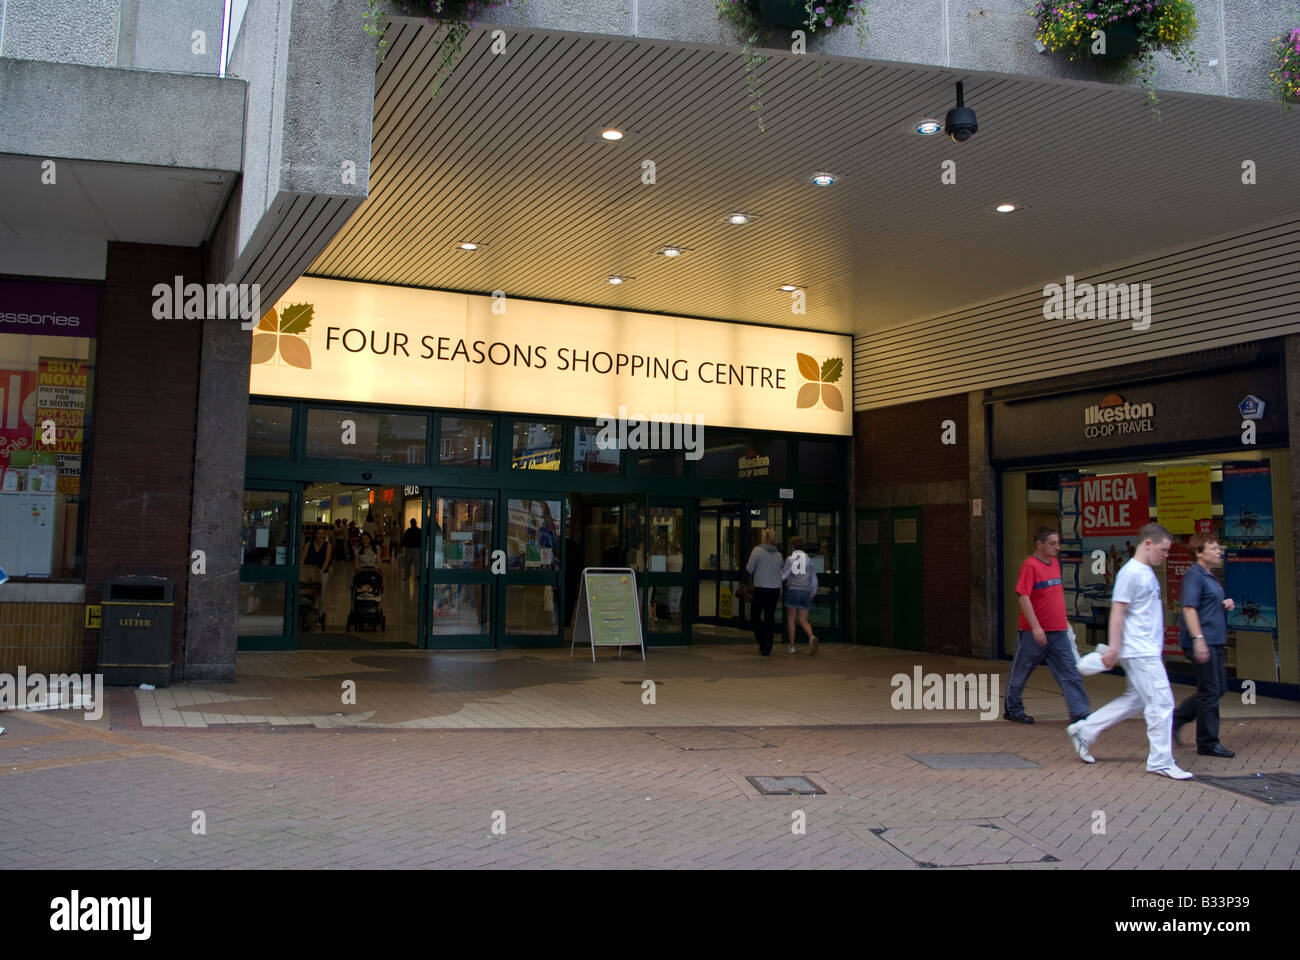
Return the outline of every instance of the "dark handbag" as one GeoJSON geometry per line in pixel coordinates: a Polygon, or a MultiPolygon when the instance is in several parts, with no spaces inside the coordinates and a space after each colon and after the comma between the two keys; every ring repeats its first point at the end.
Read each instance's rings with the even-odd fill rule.
{"type": "Polygon", "coordinates": [[[741,585],[736,589],[735,594],[736,598],[744,602],[749,603],[753,601],[754,595],[754,586],[750,583],[746,583],[741,585]]]}

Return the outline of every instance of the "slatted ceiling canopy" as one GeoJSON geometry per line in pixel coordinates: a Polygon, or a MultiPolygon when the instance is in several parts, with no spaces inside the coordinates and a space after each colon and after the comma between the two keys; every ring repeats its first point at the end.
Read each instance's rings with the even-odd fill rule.
{"type": "Polygon", "coordinates": [[[1041,287],[953,313],[903,325],[855,340],[854,387],[855,409],[864,409],[1115,366],[1300,332],[1300,218],[1258,230],[1237,232],[1213,242],[1193,245],[1159,256],[1149,256],[1077,278],[1075,282],[1128,279],[1152,284],[1152,314],[1149,329],[1138,331],[1129,321],[1106,319],[1047,320],[1043,315],[1044,302],[1041,287]]]}
{"type": "MultiPolygon", "coordinates": [[[[765,134],[750,109],[740,51],[616,37],[509,30],[507,54],[493,55],[488,31],[472,31],[454,73],[433,100],[430,87],[441,55],[439,30],[402,20],[389,29],[390,51],[377,73],[369,197],[310,267],[312,275],[511,296],[852,333],[868,356],[859,361],[857,405],[897,402],[904,391],[954,383],[954,370],[935,361],[949,346],[926,339],[953,323],[956,337],[991,336],[981,354],[991,367],[966,378],[997,376],[1021,363],[1042,296],[1006,297],[1109,264],[1132,263],[1151,273],[1125,279],[1158,284],[1176,262],[1152,261],[1150,253],[1257,228],[1299,205],[1293,169],[1300,150],[1300,111],[1280,111],[1276,104],[1166,94],[1157,123],[1141,89],[964,73],[901,64],[829,59],[821,67],[813,56],[774,55],[759,67],[765,134]],[[967,144],[915,134],[915,122],[953,107],[958,78],[981,129],[967,144]],[[794,314],[784,282],[807,290],[807,314],[794,314]],[[605,124],[631,131],[621,143],[603,143],[596,134],[605,124]],[[1241,185],[1241,164],[1249,158],[1259,169],[1257,185],[1241,185]],[[829,188],[813,187],[808,178],[825,169],[840,178],[829,188]],[[759,217],[741,228],[723,222],[735,210],[759,217]],[[956,161],[956,185],[940,182],[944,160],[956,161]],[[689,250],[674,260],[655,253],[669,243],[689,250]],[[656,184],[642,184],[643,160],[654,161],[656,184]],[[473,254],[454,248],[466,239],[486,245],[473,254]],[[1005,200],[1021,208],[1005,217],[992,209],[1005,200]],[[619,287],[604,282],[611,273],[635,278],[619,287]]],[[[1078,349],[1042,333],[1045,350],[1078,349]]],[[[1118,341],[1102,334],[1096,348],[1115,352],[1118,341]]],[[[1227,257],[1232,245],[1220,243],[1206,254],[1227,257]]],[[[1164,335],[1154,323],[1148,345],[1164,335]]]]}

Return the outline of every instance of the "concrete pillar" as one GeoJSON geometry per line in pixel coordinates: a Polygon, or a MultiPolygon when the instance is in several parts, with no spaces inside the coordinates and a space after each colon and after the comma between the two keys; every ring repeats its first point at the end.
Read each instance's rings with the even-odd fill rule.
{"type": "Polygon", "coordinates": [[[251,335],[235,320],[204,320],[195,439],[193,497],[190,531],[190,549],[205,551],[206,574],[189,573],[184,672],[186,681],[234,681],[239,601],[240,542],[246,438],[251,335]]]}
{"type": "Polygon", "coordinates": [[[997,649],[996,639],[998,602],[997,583],[998,523],[995,472],[989,464],[988,423],[983,391],[971,391],[967,396],[967,413],[970,515],[969,519],[970,569],[970,657],[994,659],[997,649]],[[973,502],[981,499],[981,516],[975,516],[973,502]]]}

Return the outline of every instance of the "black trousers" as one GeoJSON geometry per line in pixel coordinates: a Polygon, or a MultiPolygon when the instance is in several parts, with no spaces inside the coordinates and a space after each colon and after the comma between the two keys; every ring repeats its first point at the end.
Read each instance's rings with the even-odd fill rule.
{"type": "Polygon", "coordinates": [[[1196,719],[1196,740],[1198,749],[1210,749],[1219,744],[1219,701],[1226,689],[1225,647],[1221,645],[1209,645],[1210,659],[1204,663],[1193,662],[1197,685],[1196,693],[1184,699],[1174,711],[1173,722],[1177,725],[1196,719]]]}
{"type": "Polygon", "coordinates": [[[775,610],[780,594],[780,588],[755,588],[753,600],[751,604],[751,621],[761,655],[769,655],[772,648],[775,629],[775,610]]]}

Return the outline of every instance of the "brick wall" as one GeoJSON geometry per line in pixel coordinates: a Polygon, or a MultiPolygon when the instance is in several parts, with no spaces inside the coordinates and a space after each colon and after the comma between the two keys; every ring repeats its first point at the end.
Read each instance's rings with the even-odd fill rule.
{"type": "Polygon", "coordinates": [[[966,480],[968,470],[967,403],[965,393],[916,403],[855,413],[856,478],[859,491],[873,486],[892,487],[908,484],[966,480]],[[941,444],[942,422],[951,419],[956,427],[956,444],[948,445],[941,444]]]}
{"type": "Polygon", "coordinates": [[[952,504],[931,504],[923,506],[923,567],[925,606],[925,651],[962,656],[970,656],[970,614],[969,511],[964,503],[952,504]]]}
{"type": "MultiPolygon", "coordinates": [[[[160,575],[175,581],[172,644],[172,664],[182,664],[199,364],[201,322],[194,320],[154,320],[152,287],[181,274],[186,283],[203,281],[198,250],[138,244],[110,244],[95,373],[92,442],[86,551],[86,603],[100,603],[105,579],[124,574],[160,575]]],[[[98,658],[99,630],[83,632],[82,669],[92,670],[98,658]]]]}
{"type": "MultiPolygon", "coordinates": [[[[925,651],[970,656],[970,510],[968,502],[969,448],[967,429],[967,395],[957,395],[855,414],[856,493],[858,506],[922,507],[923,643],[925,651]],[[956,427],[956,444],[941,444],[942,422],[950,419],[956,427]]],[[[883,591],[885,636],[889,636],[889,549],[886,544],[883,591]]],[[[887,539],[893,526],[887,513],[882,530],[887,539]]]]}

